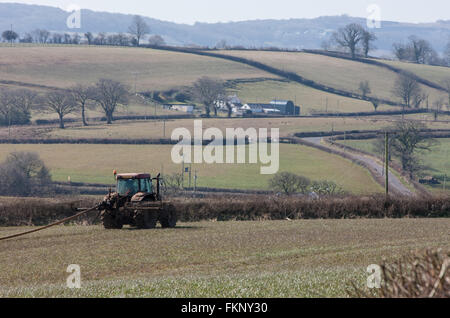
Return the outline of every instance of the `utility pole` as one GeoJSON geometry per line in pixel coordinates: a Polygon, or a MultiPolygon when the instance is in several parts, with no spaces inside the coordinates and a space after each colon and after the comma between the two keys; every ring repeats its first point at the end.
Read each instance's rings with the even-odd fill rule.
{"type": "Polygon", "coordinates": [[[165,140],[166,136],[166,120],[164,116],[163,121],[163,137],[165,140]]]}
{"type": "Polygon", "coordinates": [[[386,180],[385,183],[386,197],[388,197],[389,193],[389,136],[388,132],[385,132],[385,176],[386,180]]]}
{"type": "Polygon", "coordinates": [[[182,187],[184,191],[184,179],[185,169],[184,154],[183,154],[182,169],[182,187]]]}
{"type": "Polygon", "coordinates": [[[192,173],[192,163],[190,163],[189,172],[189,189],[191,189],[191,185],[192,175],[191,171],[192,173]]]}
{"type": "Polygon", "coordinates": [[[197,188],[197,178],[198,180],[197,174],[197,170],[195,170],[194,177],[194,196],[195,196],[197,188]]]}

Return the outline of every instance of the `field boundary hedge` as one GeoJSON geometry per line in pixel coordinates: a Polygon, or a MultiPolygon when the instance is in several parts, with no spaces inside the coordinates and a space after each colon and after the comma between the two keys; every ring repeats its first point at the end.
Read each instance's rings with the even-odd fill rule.
{"type": "MultiPolygon", "coordinates": [[[[400,196],[392,196],[388,198],[382,195],[363,197],[350,196],[346,197],[330,197],[318,199],[295,197],[258,196],[250,197],[234,197],[207,199],[174,199],[173,201],[179,220],[185,222],[195,222],[207,220],[224,221],[236,220],[241,221],[260,220],[335,219],[386,218],[427,218],[450,217],[450,197],[407,198],[400,196]]],[[[49,202],[55,199],[29,199],[17,198],[0,201],[0,227],[11,226],[40,226],[76,214],[76,208],[83,204],[83,207],[90,207],[98,203],[92,199],[80,198],[71,200],[65,199],[58,202],[49,202]]],[[[93,212],[77,221],[77,223],[86,224],[98,223],[97,213],[93,212]]]]}

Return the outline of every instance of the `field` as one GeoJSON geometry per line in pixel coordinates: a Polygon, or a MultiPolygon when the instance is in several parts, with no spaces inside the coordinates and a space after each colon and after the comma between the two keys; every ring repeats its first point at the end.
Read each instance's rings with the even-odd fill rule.
{"type": "Polygon", "coordinates": [[[132,48],[72,46],[66,47],[35,47],[23,47],[1,48],[2,52],[0,59],[0,79],[64,88],[77,84],[92,84],[100,78],[112,78],[123,82],[134,88],[135,82],[137,91],[163,90],[190,84],[202,76],[212,76],[224,79],[275,77],[267,73],[254,68],[237,63],[218,59],[187,54],[156,50],[132,48]]]}
{"type": "MultiPolygon", "coordinates": [[[[325,92],[299,84],[292,82],[287,83],[273,80],[267,80],[262,82],[238,84],[234,91],[242,100],[260,103],[266,103],[271,100],[276,99],[285,99],[297,102],[294,104],[301,106],[301,115],[305,116],[317,113],[324,113],[328,112],[333,113],[360,112],[373,112],[374,110],[372,103],[364,101],[345,97],[325,92]]],[[[379,111],[392,111],[400,108],[380,104],[379,111]]]]}
{"type": "MultiPolygon", "coordinates": [[[[425,152],[420,154],[420,158],[426,169],[421,173],[425,175],[438,176],[442,176],[446,175],[450,180],[450,162],[449,158],[450,146],[450,139],[446,138],[441,139],[436,139],[437,144],[433,146],[430,152],[425,152]]],[[[375,153],[373,146],[373,141],[363,140],[349,140],[345,141],[339,141],[342,143],[352,147],[358,149],[371,153],[375,153]]],[[[444,185],[440,184],[442,185],[433,187],[433,189],[438,190],[442,189],[444,185]]],[[[450,181],[447,181],[446,187],[448,191],[450,188],[450,181]]]]}
{"type": "MultiPolygon", "coordinates": [[[[280,132],[280,137],[286,137],[298,132],[314,132],[323,131],[327,132],[336,131],[369,130],[379,129],[394,125],[395,120],[401,119],[401,116],[373,116],[371,117],[332,118],[262,118],[202,119],[203,129],[214,127],[221,129],[224,133],[226,128],[241,128],[246,129],[252,127],[257,129],[261,128],[265,128],[269,129],[269,134],[271,128],[278,128],[280,132]]],[[[73,125],[63,130],[50,127],[41,128],[37,127],[30,127],[34,136],[38,135],[44,138],[111,138],[115,139],[158,138],[170,138],[174,129],[182,127],[187,129],[193,132],[194,121],[190,119],[162,121],[164,120],[115,122],[113,125],[99,124],[84,127],[73,125]]],[[[431,114],[425,115],[419,114],[417,115],[409,115],[405,118],[412,119],[421,120],[425,122],[429,128],[436,129],[448,129],[449,125],[447,121],[450,117],[448,116],[441,116],[442,121],[436,122],[431,121],[431,114]]],[[[16,135],[13,131],[12,136],[21,135],[18,127],[16,135]]],[[[0,130],[0,134],[5,134],[4,130],[0,130]]]]}
{"type": "MultiPolygon", "coordinates": [[[[237,222],[213,222],[183,223],[175,230],[134,230],[108,231],[96,226],[70,226],[58,227],[20,239],[2,242],[0,252],[0,296],[37,297],[47,296],[54,297],[86,296],[91,297],[337,297],[346,297],[346,286],[351,281],[356,281],[363,288],[367,278],[366,268],[371,264],[378,264],[383,258],[392,259],[416,249],[428,247],[449,248],[450,237],[448,230],[450,223],[449,219],[381,219],[377,220],[324,220],[237,222]],[[82,289],[74,291],[65,288],[68,264],[80,264],[82,289]]],[[[1,228],[1,236],[14,233],[25,228],[1,228]]]]}
{"type": "MultiPolygon", "coordinates": [[[[170,155],[172,146],[167,145],[80,145],[63,144],[59,145],[0,145],[0,162],[12,151],[28,151],[37,152],[50,169],[53,179],[57,181],[67,181],[70,175],[72,182],[84,182],[110,184],[114,182],[112,172],[114,168],[121,172],[150,172],[154,174],[161,172],[168,174],[181,172],[182,167],[173,163],[170,155]]],[[[300,174],[315,180],[329,180],[335,182],[346,190],[353,193],[366,193],[381,192],[382,188],[374,181],[366,170],[341,157],[323,152],[313,148],[302,146],[280,144],[280,171],[288,171],[300,174]]],[[[198,171],[198,187],[253,189],[268,189],[268,182],[272,175],[260,175],[260,164],[221,165],[217,164],[195,164],[192,169],[198,171]]]]}
{"type": "MultiPolygon", "coordinates": [[[[217,58],[159,50],[115,47],[81,46],[19,46],[13,47],[1,47],[2,53],[0,60],[0,80],[12,81],[53,87],[66,88],[76,84],[92,84],[100,78],[112,78],[128,84],[133,91],[156,91],[174,89],[190,85],[203,75],[226,80],[251,80],[247,83],[242,82],[229,89],[229,93],[237,93],[244,103],[255,102],[267,103],[274,99],[291,99],[301,106],[303,116],[319,112],[361,112],[374,111],[370,103],[328,93],[291,82],[279,82],[277,76],[244,64],[217,58]]],[[[295,72],[304,77],[329,86],[351,92],[358,92],[359,83],[363,80],[369,80],[372,90],[372,96],[395,100],[390,91],[397,76],[394,72],[376,66],[319,55],[304,53],[237,51],[221,51],[220,53],[240,56],[259,61],[284,70],[295,72]]],[[[432,81],[438,82],[448,75],[447,69],[428,66],[416,66],[408,63],[392,62],[401,68],[410,68],[432,81]]],[[[154,115],[154,106],[147,107],[140,101],[132,100],[130,109],[119,109],[118,115],[154,115]]],[[[55,119],[56,115],[35,112],[32,119],[55,119]]],[[[433,89],[425,88],[430,95],[431,102],[444,94],[433,89]]],[[[395,110],[396,107],[381,105],[379,110],[395,110]]],[[[100,112],[90,110],[89,115],[93,117],[102,116],[100,112]]],[[[4,87],[15,88],[21,86],[15,86],[0,84],[4,87]]],[[[167,113],[158,108],[158,115],[167,113]]],[[[72,114],[67,117],[76,116],[72,114]]]]}
{"type": "Polygon", "coordinates": [[[443,80],[450,79],[450,68],[448,67],[434,66],[419,64],[402,62],[398,61],[382,60],[381,62],[395,67],[404,70],[411,72],[425,79],[440,85],[443,80]]]}
{"type": "MultiPolygon", "coordinates": [[[[390,100],[395,100],[391,93],[397,76],[394,72],[380,67],[353,61],[314,54],[306,53],[256,51],[222,51],[219,53],[241,57],[256,61],[287,71],[294,72],[306,78],[331,87],[357,93],[361,81],[369,81],[373,96],[390,100]]],[[[423,89],[430,94],[430,99],[434,100],[441,96],[445,96],[445,93],[421,85],[423,89]]],[[[430,78],[434,78],[432,70],[429,74],[430,78]]],[[[438,70],[439,75],[443,71],[438,70]]]]}

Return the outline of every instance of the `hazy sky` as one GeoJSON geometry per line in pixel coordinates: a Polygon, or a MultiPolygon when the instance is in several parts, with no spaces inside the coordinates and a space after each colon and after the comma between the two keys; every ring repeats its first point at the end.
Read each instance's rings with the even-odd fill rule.
{"type": "Polygon", "coordinates": [[[152,17],[158,19],[180,23],[209,22],[220,22],[265,19],[311,18],[326,15],[334,15],[347,14],[353,16],[364,17],[368,16],[367,7],[371,4],[376,4],[380,7],[382,20],[409,22],[433,22],[440,19],[450,20],[450,0],[444,0],[311,0],[201,0],[52,0],[22,0],[10,1],[0,0],[0,2],[15,2],[55,6],[66,9],[72,4],[78,5],[79,7],[99,11],[103,11],[136,14],[152,17]]]}

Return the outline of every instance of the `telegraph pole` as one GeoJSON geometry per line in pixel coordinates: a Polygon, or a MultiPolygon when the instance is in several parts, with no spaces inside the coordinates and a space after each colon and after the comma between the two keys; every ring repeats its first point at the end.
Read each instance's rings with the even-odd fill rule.
{"type": "Polygon", "coordinates": [[[385,183],[386,197],[388,197],[389,193],[389,136],[388,132],[385,132],[385,176],[386,180],[385,183]]]}

